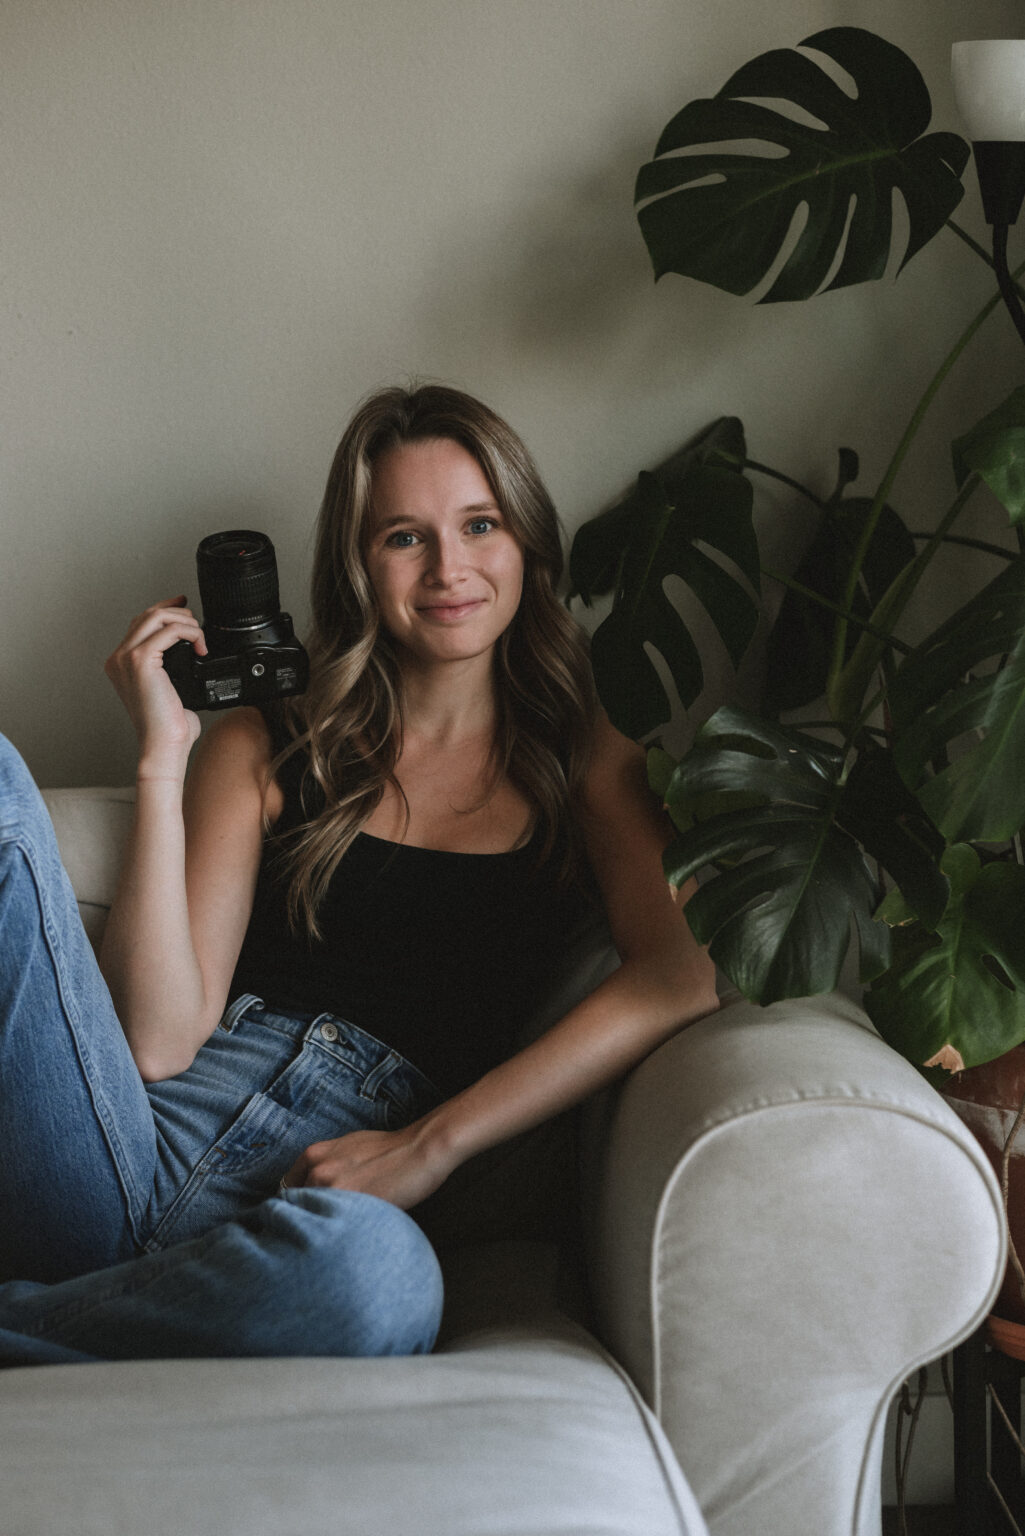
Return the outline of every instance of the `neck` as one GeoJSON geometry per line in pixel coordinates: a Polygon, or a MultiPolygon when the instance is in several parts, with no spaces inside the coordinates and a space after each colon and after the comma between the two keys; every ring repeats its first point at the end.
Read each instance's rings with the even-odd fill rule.
{"type": "Polygon", "coordinates": [[[448,664],[440,668],[402,668],[402,714],[404,733],[450,746],[483,737],[492,738],[497,717],[497,704],[491,660],[486,657],[448,664]]]}

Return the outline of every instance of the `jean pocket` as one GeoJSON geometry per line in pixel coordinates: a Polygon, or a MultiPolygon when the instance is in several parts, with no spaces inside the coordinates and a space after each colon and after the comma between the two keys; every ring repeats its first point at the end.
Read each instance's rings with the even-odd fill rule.
{"type": "Polygon", "coordinates": [[[305,1119],[292,1114],[262,1092],[251,1097],[229,1129],[204,1154],[158,1224],[146,1246],[150,1252],[200,1235],[211,1227],[233,1219],[275,1192],[279,1182],[305,1147],[305,1119]]]}
{"type": "Polygon", "coordinates": [[[401,1103],[390,1095],[387,1089],[383,1088],[378,1091],[378,1101],[381,1105],[385,1130],[394,1131],[404,1129],[418,1116],[411,1112],[407,1104],[401,1103]]]}
{"type": "Polygon", "coordinates": [[[374,1095],[382,1106],[384,1129],[401,1130],[439,1106],[445,1097],[419,1070],[393,1050],[364,1086],[364,1093],[372,1083],[374,1095]]]}
{"type": "Polygon", "coordinates": [[[398,1094],[392,1093],[387,1082],[377,1090],[377,1098],[383,1119],[383,1128],[394,1132],[403,1129],[439,1105],[443,1095],[432,1089],[413,1094],[403,1092],[398,1094]]]}
{"type": "Polygon", "coordinates": [[[151,1251],[200,1235],[214,1226],[233,1219],[277,1193],[280,1181],[310,1144],[343,1135],[352,1130],[386,1127],[386,1109],[383,1102],[361,1098],[357,1076],[317,1052],[303,1052],[266,1088],[249,1099],[222,1135],[204,1152],[176,1197],[161,1217],[145,1247],[151,1251]]]}

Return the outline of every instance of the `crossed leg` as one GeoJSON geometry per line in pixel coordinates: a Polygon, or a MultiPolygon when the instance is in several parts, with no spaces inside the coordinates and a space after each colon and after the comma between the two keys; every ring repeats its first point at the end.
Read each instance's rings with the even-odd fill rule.
{"type": "Polygon", "coordinates": [[[17,752],[0,738],[0,1363],[180,1355],[412,1353],[431,1348],[440,1320],[442,1285],[435,1252],[410,1217],[385,1202],[348,1191],[299,1190],[271,1200],[189,1242],[139,1257],[156,1158],[156,1134],[149,1102],[84,931],[43,802],[17,752]]]}

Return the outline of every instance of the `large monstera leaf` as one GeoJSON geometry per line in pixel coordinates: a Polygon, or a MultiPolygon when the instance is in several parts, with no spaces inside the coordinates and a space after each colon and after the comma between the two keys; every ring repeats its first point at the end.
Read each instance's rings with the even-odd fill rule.
{"type": "Polygon", "coordinates": [[[982,866],[978,854],[965,843],[949,848],[942,863],[952,885],[949,905],[934,933],[923,931],[897,893],[890,893],[880,914],[895,927],[891,968],[874,983],[865,1000],[866,1009],[884,1039],[922,1069],[932,1068],[938,1077],[991,1060],[1025,1040],[1025,930],[1020,917],[1025,905],[1025,868],[998,860],[982,866]]]}
{"type": "Polygon", "coordinates": [[[683,705],[688,708],[703,688],[704,676],[699,651],[665,584],[670,577],[680,578],[707,611],[736,667],[750,643],[758,621],[759,558],[752,518],[752,492],[749,482],[734,466],[744,460],[743,430],[737,420],[725,418],[654,471],[641,473],[635,489],[618,505],[581,526],[573,542],[570,558],[571,591],[586,603],[613,591],[613,608],[592,637],[591,659],[598,693],[613,723],[625,734],[639,740],[669,720],[673,706],[648,651],[649,644],[664,657],[683,705]]]}
{"type": "Polygon", "coordinates": [[[860,939],[862,980],[881,974],[889,960],[889,937],[885,926],[872,920],[882,892],[865,852],[889,869],[923,923],[935,924],[946,905],[947,885],[937,866],[941,845],[884,753],[866,755],[846,780],[842,752],[805,733],[774,727],[748,713],[724,707],[700,731],[693,747],[666,783],[663,756],[653,765],[671,815],[684,832],[665,854],[666,877],[676,886],[712,864],[720,872],[703,884],[687,905],[688,921],[699,942],[709,945],[711,956],[748,998],[761,1003],[833,990],[848,949],[853,919],[860,939]]]}
{"type": "MultiPolygon", "coordinates": [[[[824,606],[799,589],[788,589],[767,643],[765,707],[779,714],[802,707],[823,696],[827,686],[838,608],[842,613],[846,584],[858,542],[872,505],[870,498],[839,496],[826,507],[815,535],[793,576],[801,587],[826,599],[833,607],[824,606]]],[[[914,559],[917,547],[897,511],[885,505],[878,520],[863,563],[852,612],[866,621],[896,578],[914,559]]],[[[848,628],[845,659],[850,657],[862,631],[852,622],[848,628]]]]}
{"type": "Polygon", "coordinates": [[[909,656],[899,669],[888,698],[897,736],[895,755],[900,773],[949,842],[996,841],[1011,838],[1025,822],[1025,556],[1018,557],[909,656]]]}
{"type": "Polygon", "coordinates": [[[656,147],[656,158],[641,169],[636,188],[640,224],[658,277],[672,270],[737,294],[747,294],[765,278],[779,255],[797,212],[805,207],[808,216],[795,245],[762,301],[804,299],[826,286],[832,289],[881,277],[888,264],[892,238],[891,193],[897,188],[906,204],[910,229],[901,267],[940,230],[964,194],[960,179],[970,153],[965,142],[953,133],[924,134],[932,115],[929,95],[918,69],[901,50],[863,29],[842,27],[816,33],[799,45],[831,57],[853,80],[857,94],[852,97],[811,58],[794,50],[774,50],[756,58],[736,72],[714,98],[692,101],[670,121],[656,147]],[[745,152],[740,146],[754,140],[771,147],[766,154],[745,152]],[[800,115],[785,115],[767,102],[790,102],[800,115]]]}

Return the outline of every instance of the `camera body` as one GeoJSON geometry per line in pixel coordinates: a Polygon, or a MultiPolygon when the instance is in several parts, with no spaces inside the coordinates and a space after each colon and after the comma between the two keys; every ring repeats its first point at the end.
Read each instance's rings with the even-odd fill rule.
{"type": "Polygon", "coordinates": [[[208,655],[198,656],[189,641],[179,641],[164,654],[164,666],[184,706],[192,710],[229,708],[234,706],[260,704],[304,692],[309,680],[308,654],[295,636],[291,618],[279,606],[277,571],[273,545],[265,535],[249,530],[231,530],[206,537],[197,548],[196,563],[208,655]]]}

